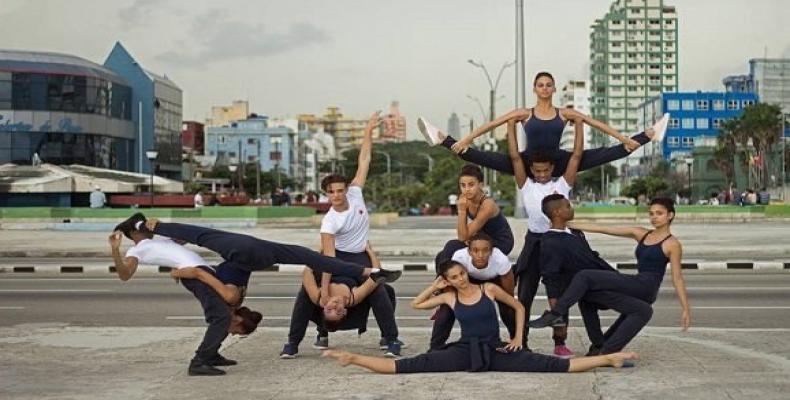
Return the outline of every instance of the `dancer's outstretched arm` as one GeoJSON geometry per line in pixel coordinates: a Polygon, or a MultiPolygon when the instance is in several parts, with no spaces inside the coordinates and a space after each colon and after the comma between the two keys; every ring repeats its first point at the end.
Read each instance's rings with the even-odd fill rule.
{"type": "Polygon", "coordinates": [[[302,284],[305,290],[305,291],[312,303],[319,304],[320,298],[322,294],[318,286],[311,268],[306,267],[303,269],[302,280],[302,284]]]}
{"type": "Polygon", "coordinates": [[[365,182],[367,177],[372,156],[372,140],[373,130],[381,123],[380,112],[376,110],[370,117],[366,126],[361,147],[359,152],[357,170],[354,179],[351,181],[350,186],[364,187],[365,182]]]}
{"type": "Polygon", "coordinates": [[[508,121],[519,121],[527,119],[531,116],[531,109],[522,108],[513,110],[489,122],[482,125],[466,136],[454,144],[451,148],[455,153],[459,154],[464,153],[475,139],[483,134],[496,128],[508,121]]]}
{"type": "Polygon", "coordinates": [[[682,266],[681,262],[682,256],[682,246],[678,240],[675,239],[666,241],[669,251],[669,255],[671,270],[673,284],[682,309],[681,320],[681,327],[684,332],[690,327],[690,310],[685,283],[682,272],[682,266]]]}
{"type": "Polygon", "coordinates": [[[565,171],[563,177],[569,186],[574,186],[576,180],[584,149],[584,136],[583,127],[580,119],[576,119],[574,126],[574,144],[573,151],[569,160],[565,171]]]}
{"type": "Polygon", "coordinates": [[[574,109],[564,108],[559,110],[563,118],[567,120],[573,120],[575,124],[580,120],[593,128],[597,129],[623,143],[631,152],[640,146],[638,142],[624,135],[612,127],[605,123],[597,120],[587,115],[581,113],[574,109]]]}
{"type": "Polygon", "coordinates": [[[509,120],[507,123],[507,129],[508,151],[513,167],[515,180],[519,189],[523,188],[527,181],[526,167],[522,158],[518,150],[518,147],[516,135],[515,120],[509,120]]]}
{"type": "Polygon", "coordinates": [[[639,227],[612,227],[594,224],[585,223],[571,222],[567,223],[569,227],[591,233],[599,233],[616,236],[631,238],[635,240],[640,240],[649,230],[639,227]]]}

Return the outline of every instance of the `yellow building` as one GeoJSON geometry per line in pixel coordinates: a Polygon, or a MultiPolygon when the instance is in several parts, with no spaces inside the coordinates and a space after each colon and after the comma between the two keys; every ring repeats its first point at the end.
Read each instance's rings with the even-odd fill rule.
{"type": "Polygon", "coordinates": [[[212,106],[212,114],[211,118],[207,119],[205,126],[208,127],[216,127],[229,126],[231,122],[235,121],[246,120],[249,115],[249,103],[245,100],[235,100],[231,106],[212,106]]]}

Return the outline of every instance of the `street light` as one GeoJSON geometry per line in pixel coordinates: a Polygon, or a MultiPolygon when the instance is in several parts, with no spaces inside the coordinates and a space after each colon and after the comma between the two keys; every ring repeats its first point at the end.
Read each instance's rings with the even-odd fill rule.
{"type": "Polygon", "coordinates": [[[692,172],[693,158],[690,157],[685,159],[685,162],[687,166],[688,176],[689,198],[689,202],[690,206],[692,203],[692,172]]]}
{"type": "Polygon", "coordinates": [[[149,150],[145,152],[147,159],[151,162],[150,181],[150,207],[153,208],[154,204],[154,179],[155,161],[158,155],[158,151],[154,150],[149,150]]]}
{"type": "Polygon", "coordinates": [[[376,150],[373,152],[382,154],[386,157],[387,163],[387,174],[389,175],[391,172],[391,159],[390,155],[386,152],[380,150],[376,150]]]}
{"type": "Polygon", "coordinates": [[[228,166],[229,172],[230,170],[231,190],[231,191],[235,191],[234,179],[234,175],[238,168],[238,166],[234,164],[232,164],[228,166]]]}
{"type": "Polygon", "coordinates": [[[418,153],[422,156],[427,158],[428,162],[428,172],[431,172],[433,168],[434,162],[433,158],[429,155],[425,153],[418,153]]]}
{"type": "Polygon", "coordinates": [[[495,81],[492,81],[491,77],[487,69],[483,63],[470,59],[466,61],[474,66],[482,69],[485,75],[490,88],[489,95],[489,104],[490,110],[489,121],[494,120],[495,116],[495,107],[496,91],[500,81],[502,74],[506,68],[514,65],[516,63],[513,61],[508,61],[503,64],[498,73],[495,81]]]}

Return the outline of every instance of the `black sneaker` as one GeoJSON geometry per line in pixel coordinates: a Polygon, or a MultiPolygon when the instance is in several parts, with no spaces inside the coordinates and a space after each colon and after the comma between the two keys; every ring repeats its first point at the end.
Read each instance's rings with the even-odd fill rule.
{"type": "Polygon", "coordinates": [[[137,212],[116,226],[113,230],[121,231],[128,238],[130,238],[130,232],[137,230],[144,230],[146,218],[141,212],[137,212]],[[138,226],[138,222],[140,223],[138,226]]]}
{"type": "MultiPolygon", "coordinates": [[[[382,350],[387,350],[389,345],[389,343],[386,338],[381,338],[379,342],[379,349],[382,350]]],[[[399,339],[397,339],[393,342],[397,342],[400,345],[402,349],[408,347],[408,345],[403,342],[399,339]]]]}
{"type": "Polygon", "coordinates": [[[298,353],[298,345],[297,345],[290,343],[286,343],[283,348],[283,349],[279,355],[280,359],[295,359],[298,353]]]}
{"type": "Polygon", "coordinates": [[[400,343],[397,339],[396,341],[393,341],[388,344],[386,352],[384,354],[385,357],[395,358],[400,356],[401,354],[401,347],[400,343]]]}
{"type": "Polygon", "coordinates": [[[316,340],[313,345],[313,348],[316,349],[321,350],[325,350],[329,349],[329,344],[328,337],[326,336],[322,336],[319,334],[316,338],[316,340]]]}
{"type": "Polygon", "coordinates": [[[217,355],[214,359],[210,360],[207,364],[213,366],[233,366],[238,364],[238,362],[234,360],[225,358],[221,355],[217,355]]]}
{"type": "Polygon", "coordinates": [[[210,365],[201,363],[190,363],[188,370],[188,376],[214,376],[225,375],[226,373],[225,371],[210,365]]]}
{"type": "Polygon", "coordinates": [[[529,328],[544,328],[549,326],[554,327],[566,326],[567,322],[565,318],[561,315],[548,310],[544,311],[543,315],[537,319],[533,320],[529,322],[529,328]]]}
{"type": "Polygon", "coordinates": [[[379,271],[371,273],[369,277],[377,283],[380,284],[384,282],[393,282],[399,279],[402,275],[402,271],[398,270],[391,270],[379,269],[379,271]]]}

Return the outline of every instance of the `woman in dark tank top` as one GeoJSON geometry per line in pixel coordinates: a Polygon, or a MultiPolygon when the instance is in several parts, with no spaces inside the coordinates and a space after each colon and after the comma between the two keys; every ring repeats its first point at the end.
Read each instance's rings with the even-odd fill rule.
{"type": "Polygon", "coordinates": [[[682,247],[680,242],[670,231],[671,223],[675,216],[674,200],[666,198],[657,198],[650,201],[649,216],[650,222],[654,229],[650,230],[640,227],[612,227],[589,224],[569,223],[570,227],[587,232],[599,233],[630,238],[638,242],[635,251],[637,262],[637,275],[628,275],[615,271],[599,271],[589,270],[581,271],[575,275],[566,291],[557,301],[561,310],[552,310],[562,312],[565,307],[576,303],[589,290],[607,290],[616,291],[651,303],[655,302],[668,262],[670,265],[672,278],[681,307],[681,328],[686,331],[690,324],[690,308],[681,267],[682,247]]]}
{"type": "Polygon", "coordinates": [[[486,195],[482,188],[483,180],[482,170],[478,166],[471,164],[467,164],[461,170],[458,182],[459,182],[460,195],[458,199],[457,240],[465,242],[479,231],[484,232],[493,239],[493,245],[506,255],[510,253],[514,246],[514,240],[512,232],[506,218],[494,200],[486,195]]]}
{"type": "Polygon", "coordinates": [[[452,307],[461,326],[461,339],[457,342],[449,344],[442,349],[409,358],[394,360],[382,357],[371,357],[339,350],[326,350],[323,355],[336,359],[341,366],[356,365],[378,373],[408,373],[465,371],[474,372],[494,371],[511,372],[581,372],[604,366],[621,367],[625,361],[638,358],[637,353],[623,352],[591,357],[578,357],[570,360],[524,351],[522,347],[522,335],[525,319],[524,307],[511,295],[506,294],[501,288],[493,284],[474,285],[470,283],[465,268],[456,262],[448,261],[440,265],[438,271],[440,276],[411,302],[412,307],[418,309],[430,309],[442,305],[452,307]],[[495,301],[500,301],[517,310],[517,335],[508,344],[500,341],[495,301]],[[446,288],[452,290],[434,294],[446,288]]]}

